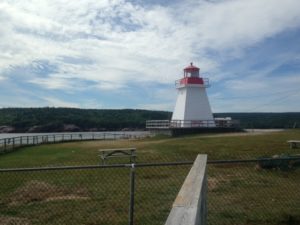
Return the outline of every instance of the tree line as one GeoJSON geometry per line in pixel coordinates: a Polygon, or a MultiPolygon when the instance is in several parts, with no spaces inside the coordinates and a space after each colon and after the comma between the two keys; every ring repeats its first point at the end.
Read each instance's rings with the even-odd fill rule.
{"type": "Polygon", "coordinates": [[[140,129],[144,129],[146,120],[166,119],[170,119],[172,113],[163,111],[156,111],[133,109],[122,109],[118,110],[112,109],[89,109],[67,108],[62,108],[47,107],[43,108],[6,108],[0,109],[0,126],[9,126],[13,127],[15,132],[25,132],[29,131],[44,132],[64,131],[70,129],[70,131],[91,131],[114,130],[129,129],[133,130],[140,129]]]}
{"type": "MultiPolygon", "coordinates": [[[[166,120],[171,119],[172,113],[167,111],[157,111],[134,109],[90,109],[62,108],[46,107],[44,108],[4,108],[0,109],[0,128],[11,127],[11,132],[46,132],[69,131],[91,131],[114,130],[120,130],[124,129],[133,130],[144,129],[146,120],[166,120]]],[[[300,127],[300,113],[296,112],[294,113],[215,113],[213,117],[232,117],[232,119],[239,120],[242,128],[285,128],[300,127]]]]}

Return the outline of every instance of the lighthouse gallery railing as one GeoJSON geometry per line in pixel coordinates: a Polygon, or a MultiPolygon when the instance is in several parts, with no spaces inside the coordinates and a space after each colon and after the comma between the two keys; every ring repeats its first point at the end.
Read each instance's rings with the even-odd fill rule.
{"type": "Polygon", "coordinates": [[[213,127],[226,128],[233,127],[238,123],[234,120],[150,120],[146,121],[146,128],[149,129],[161,129],[180,128],[202,128],[213,127]]]}

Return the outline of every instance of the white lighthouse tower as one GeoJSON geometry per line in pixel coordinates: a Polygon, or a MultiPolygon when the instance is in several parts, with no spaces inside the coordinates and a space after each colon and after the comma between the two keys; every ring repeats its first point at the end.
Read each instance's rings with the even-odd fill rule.
{"type": "Polygon", "coordinates": [[[200,77],[200,69],[191,63],[188,67],[184,68],[184,77],[181,79],[175,82],[176,89],[178,90],[178,94],[177,99],[170,126],[173,127],[180,127],[184,128],[193,127],[216,127],[206,92],[206,88],[209,87],[209,79],[200,77]]]}

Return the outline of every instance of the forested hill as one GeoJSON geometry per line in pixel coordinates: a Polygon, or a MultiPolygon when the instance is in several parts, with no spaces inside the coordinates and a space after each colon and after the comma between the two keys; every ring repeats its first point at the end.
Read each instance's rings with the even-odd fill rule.
{"type": "Polygon", "coordinates": [[[300,112],[287,112],[285,113],[216,113],[215,112],[214,117],[230,117],[233,119],[240,121],[240,126],[243,128],[260,128],[264,129],[273,128],[300,128],[300,112]]]}
{"type": "Polygon", "coordinates": [[[13,127],[14,132],[44,132],[67,131],[91,131],[114,130],[120,130],[125,128],[132,129],[145,129],[145,120],[168,119],[171,117],[171,112],[142,110],[126,109],[119,110],[107,109],[87,109],[65,108],[50,108],[8,108],[0,109],[0,132],[4,129],[11,129],[3,126],[8,126],[13,127]]]}
{"type": "MultiPolygon", "coordinates": [[[[118,110],[106,109],[86,109],[64,108],[6,108],[0,109],[0,132],[46,132],[69,131],[92,131],[115,130],[129,129],[127,130],[145,129],[145,120],[154,120],[171,119],[171,112],[161,111],[156,111],[132,109],[122,109],[118,110]]],[[[234,119],[239,120],[242,128],[289,128],[295,126],[299,128],[300,124],[300,113],[215,113],[214,117],[231,117],[234,119]]]]}

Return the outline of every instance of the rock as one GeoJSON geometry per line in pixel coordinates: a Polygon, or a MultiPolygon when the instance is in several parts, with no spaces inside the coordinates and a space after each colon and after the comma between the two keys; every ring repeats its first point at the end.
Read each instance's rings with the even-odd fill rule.
{"type": "Polygon", "coordinates": [[[70,132],[77,132],[81,130],[79,127],[73,124],[64,124],[63,129],[63,131],[70,132]]]}
{"type": "Polygon", "coordinates": [[[40,132],[42,130],[42,126],[34,126],[30,127],[27,131],[29,133],[33,133],[40,132]]]}
{"type": "Polygon", "coordinates": [[[89,128],[88,131],[91,132],[97,132],[99,130],[96,128],[89,128]]]}
{"type": "Polygon", "coordinates": [[[15,128],[11,126],[0,126],[0,133],[10,133],[15,132],[15,128]]]}

